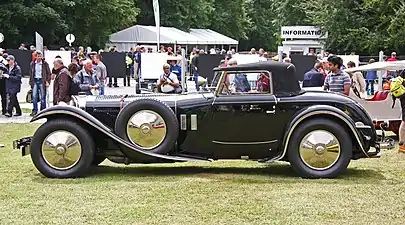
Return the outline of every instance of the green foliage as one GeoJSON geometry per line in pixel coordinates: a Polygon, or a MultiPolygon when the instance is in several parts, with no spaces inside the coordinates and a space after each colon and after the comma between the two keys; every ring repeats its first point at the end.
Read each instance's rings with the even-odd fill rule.
{"type": "MultiPolygon", "coordinates": [[[[179,28],[186,31],[192,28],[209,28],[240,41],[240,49],[263,48],[269,51],[275,51],[280,43],[280,26],[307,25],[316,25],[328,33],[328,37],[325,41],[327,48],[336,53],[349,53],[353,51],[363,54],[377,54],[379,50],[405,52],[405,2],[396,0],[304,0],[298,1],[290,0],[160,0],[160,7],[161,25],[179,28]]],[[[37,30],[44,38],[45,45],[66,45],[65,34],[70,33],[75,34],[78,45],[89,45],[94,48],[103,47],[110,34],[117,31],[136,24],[149,25],[155,25],[152,0],[61,0],[57,1],[49,0],[12,0],[0,4],[0,30],[5,36],[5,42],[0,45],[4,47],[17,47],[21,42],[28,43],[34,43],[34,34],[37,30]]]]}

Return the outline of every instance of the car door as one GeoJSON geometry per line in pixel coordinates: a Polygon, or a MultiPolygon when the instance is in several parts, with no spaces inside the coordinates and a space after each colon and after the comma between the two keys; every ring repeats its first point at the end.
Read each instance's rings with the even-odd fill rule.
{"type": "Polygon", "coordinates": [[[239,158],[260,159],[270,157],[275,154],[282,137],[283,127],[280,117],[281,115],[277,108],[277,100],[275,96],[271,94],[245,94],[247,95],[225,96],[218,96],[214,101],[212,107],[212,124],[214,125],[211,138],[214,149],[214,156],[217,158],[228,158],[235,159],[239,158]]]}

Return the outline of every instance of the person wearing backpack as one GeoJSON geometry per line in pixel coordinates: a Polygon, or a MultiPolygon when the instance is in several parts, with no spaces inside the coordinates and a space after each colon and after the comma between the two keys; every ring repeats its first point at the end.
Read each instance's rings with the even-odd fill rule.
{"type": "Polygon", "coordinates": [[[53,93],[53,105],[62,105],[69,104],[71,100],[70,87],[71,89],[71,82],[72,78],[68,69],[64,66],[63,61],[62,59],[58,58],[56,58],[54,62],[54,69],[55,75],[53,93]]]}
{"type": "Polygon", "coordinates": [[[405,153],[405,78],[404,80],[405,74],[401,73],[398,77],[391,79],[390,87],[390,91],[393,99],[393,103],[392,108],[394,108],[396,99],[400,99],[401,109],[402,121],[399,130],[399,148],[398,152],[405,153]]]}

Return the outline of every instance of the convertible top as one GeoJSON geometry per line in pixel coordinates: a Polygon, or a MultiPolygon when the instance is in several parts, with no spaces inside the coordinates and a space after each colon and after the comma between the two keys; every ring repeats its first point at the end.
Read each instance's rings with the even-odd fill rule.
{"type": "Polygon", "coordinates": [[[270,61],[263,61],[265,62],[260,62],[245,64],[234,66],[219,68],[214,68],[214,71],[268,71],[272,73],[273,83],[275,95],[279,97],[285,97],[298,95],[303,93],[304,91],[300,86],[298,80],[296,76],[296,69],[294,65],[289,63],[285,63],[270,61]]]}
{"type": "Polygon", "coordinates": [[[367,71],[382,70],[404,70],[405,68],[405,60],[401,60],[403,61],[384,62],[377,62],[361,66],[348,69],[345,69],[345,72],[367,71]]]}

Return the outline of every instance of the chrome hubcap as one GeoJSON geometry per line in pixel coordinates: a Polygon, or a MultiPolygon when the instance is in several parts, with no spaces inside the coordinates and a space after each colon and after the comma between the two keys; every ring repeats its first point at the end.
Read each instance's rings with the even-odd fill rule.
{"type": "Polygon", "coordinates": [[[131,142],[137,146],[145,150],[149,150],[155,148],[161,144],[165,140],[167,130],[165,122],[161,116],[157,113],[153,111],[149,110],[141,110],[134,114],[129,120],[127,126],[127,134],[131,142]]]}
{"type": "Polygon", "coordinates": [[[325,170],[333,166],[338,160],[340,156],[341,152],[341,147],[339,142],[337,138],[331,133],[327,131],[321,130],[317,130],[309,133],[303,138],[300,144],[299,154],[302,160],[306,165],[312,169],[317,170],[325,170]]]}
{"type": "Polygon", "coordinates": [[[47,164],[51,167],[55,169],[62,170],[66,170],[71,168],[76,165],[79,161],[81,157],[82,151],[82,147],[77,137],[71,133],[66,131],[55,131],[48,135],[43,142],[42,147],[42,154],[43,158],[47,164]]]}

